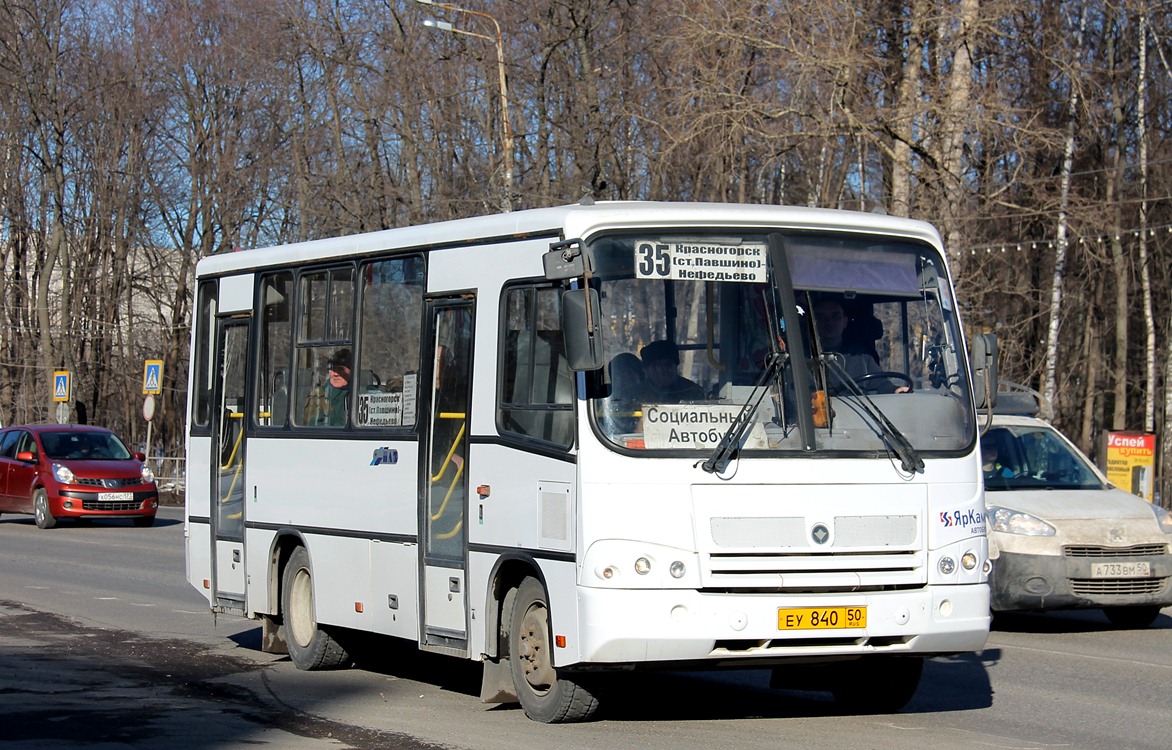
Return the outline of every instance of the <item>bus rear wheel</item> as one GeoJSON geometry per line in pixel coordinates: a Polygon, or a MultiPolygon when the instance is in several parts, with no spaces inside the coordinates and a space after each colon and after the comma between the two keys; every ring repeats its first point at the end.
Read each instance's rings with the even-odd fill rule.
{"type": "Polygon", "coordinates": [[[509,645],[510,662],[514,688],[526,716],[541,723],[568,723],[588,720],[596,713],[599,704],[597,696],[593,689],[584,684],[579,676],[569,674],[553,667],[552,646],[548,602],[543,586],[534,578],[525,578],[517,589],[510,618],[509,645]]]}
{"type": "Polygon", "coordinates": [[[329,632],[318,625],[315,615],[312,572],[308,554],[304,547],[296,547],[285,566],[282,584],[282,612],[286,643],[291,660],[299,669],[309,671],[333,669],[347,666],[352,662],[349,653],[329,632]]]}

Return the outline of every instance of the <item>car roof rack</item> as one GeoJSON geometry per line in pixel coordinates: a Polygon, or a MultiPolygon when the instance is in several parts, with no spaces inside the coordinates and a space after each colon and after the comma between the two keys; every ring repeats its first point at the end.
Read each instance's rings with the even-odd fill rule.
{"type": "MultiPolygon", "coordinates": [[[[992,414],[1040,417],[1048,421],[1052,419],[1053,413],[1049,403],[1045,396],[1038,391],[1023,384],[1003,380],[999,381],[995,404],[992,410],[992,414]]],[[[980,414],[988,414],[988,409],[978,409],[980,414]]]]}

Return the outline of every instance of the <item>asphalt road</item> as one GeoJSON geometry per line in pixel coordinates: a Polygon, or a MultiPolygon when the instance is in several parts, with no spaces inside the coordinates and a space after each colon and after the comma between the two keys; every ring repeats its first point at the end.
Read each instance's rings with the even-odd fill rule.
{"type": "Polygon", "coordinates": [[[40,532],[28,517],[0,516],[0,742],[7,748],[340,748],[457,748],[497,750],[556,745],[559,749],[814,748],[1076,748],[1161,749],[1172,746],[1172,611],[1167,610],[1152,628],[1138,631],[1118,630],[1096,612],[1000,617],[983,653],[929,661],[920,690],[905,711],[896,715],[844,715],[826,695],[768,689],[766,671],[633,675],[613,684],[603,718],[583,725],[545,726],[528,721],[516,707],[480,704],[477,666],[464,661],[425,654],[389,639],[375,639],[360,668],[330,673],[299,673],[286,658],[260,653],[257,625],[239,618],[212,617],[199,594],[184,581],[181,511],[167,507],[153,529],[136,529],[128,522],[68,524],[40,532]]]}

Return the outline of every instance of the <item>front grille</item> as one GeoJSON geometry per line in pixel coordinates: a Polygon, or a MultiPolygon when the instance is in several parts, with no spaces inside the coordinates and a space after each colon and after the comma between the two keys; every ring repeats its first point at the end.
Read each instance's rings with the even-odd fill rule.
{"type": "Polygon", "coordinates": [[[832,518],[823,545],[816,542],[803,517],[712,517],[709,530],[714,548],[707,555],[703,573],[705,588],[717,590],[746,590],[788,592],[874,591],[923,587],[926,582],[924,553],[918,549],[920,522],[914,514],[840,515],[832,518]]]}
{"type": "Polygon", "coordinates": [[[1150,595],[1160,593],[1165,589],[1168,579],[1164,578],[1140,578],[1103,580],[1099,579],[1069,579],[1072,594],[1088,596],[1121,596],[1150,595]]]}
{"type": "Polygon", "coordinates": [[[143,484],[141,476],[126,478],[106,478],[102,479],[88,478],[75,478],[74,484],[92,486],[104,489],[113,490],[126,487],[137,486],[143,484]]]}
{"type": "Polygon", "coordinates": [[[1116,557],[1132,557],[1155,556],[1166,554],[1168,550],[1167,544],[1144,544],[1127,547],[1109,547],[1089,545],[1082,546],[1070,545],[1064,547],[1063,552],[1066,557],[1085,558],[1116,557]]]}
{"type": "Polygon", "coordinates": [[[82,506],[83,510],[92,511],[128,511],[141,509],[141,501],[111,501],[83,500],[82,506]]]}

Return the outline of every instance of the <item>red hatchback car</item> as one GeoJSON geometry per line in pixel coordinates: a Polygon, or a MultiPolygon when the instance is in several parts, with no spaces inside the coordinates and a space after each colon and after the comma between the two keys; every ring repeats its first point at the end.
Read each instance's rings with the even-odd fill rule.
{"type": "Polygon", "coordinates": [[[0,429],[0,512],[33,514],[38,528],[51,529],[60,518],[131,518],[136,526],[152,526],[158,509],[158,492],[153,473],[144,463],[145,455],[134,453],[109,429],[94,426],[45,424],[0,429]]]}

